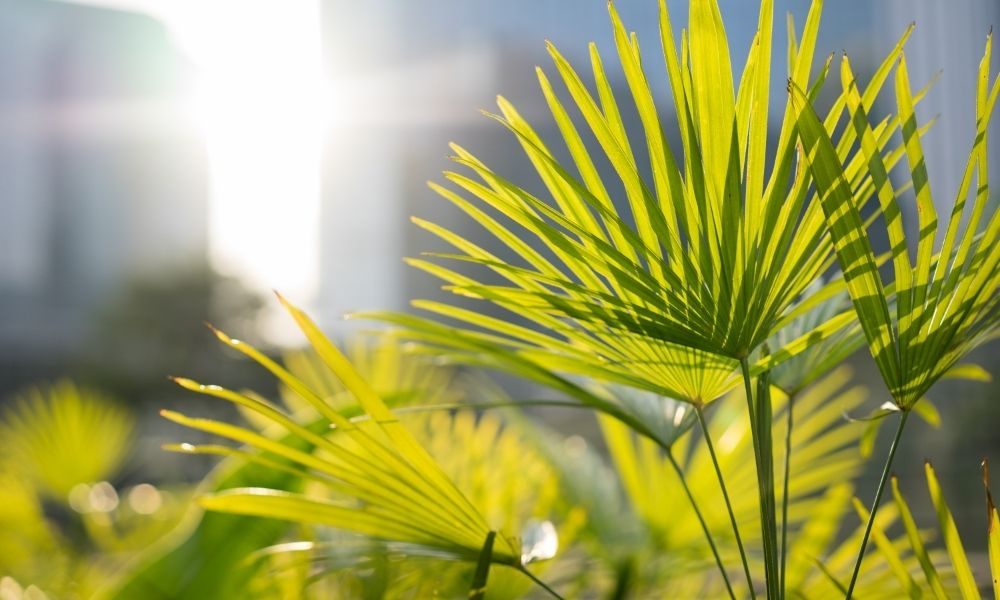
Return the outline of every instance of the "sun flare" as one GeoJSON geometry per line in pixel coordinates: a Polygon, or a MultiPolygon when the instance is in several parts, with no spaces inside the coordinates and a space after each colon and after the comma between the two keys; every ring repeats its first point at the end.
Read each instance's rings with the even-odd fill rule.
{"type": "Polygon", "coordinates": [[[188,35],[197,37],[190,42],[201,72],[197,105],[205,131],[211,171],[210,248],[213,260],[220,269],[241,276],[254,286],[280,289],[309,303],[316,292],[318,261],[318,224],[320,189],[320,158],[325,122],[318,3],[302,1],[288,4],[265,2],[241,6],[238,17],[229,16],[223,11],[201,15],[205,22],[191,21],[188,35]]]}
{"type": "MultiPolygon", "coordinates": [[[[320,0],[261,0],[244,4],[226,0],[89,0],[85,3],[146,13],[164,22],[178,47],[196,66],[198,85],[188,108],[204,135],[209,161],[209,250],[211,262],[222,272],[240,277],[250,286],[258,290],[278,289],[308,306],[315,301],[318,284],[318,223],[320,208],[320,159],[327,118],[327,89],[322,71],[321,18],[320,0]]],[[[284,329],[264,324],[272,338],[282,338],[284,329]]]]}

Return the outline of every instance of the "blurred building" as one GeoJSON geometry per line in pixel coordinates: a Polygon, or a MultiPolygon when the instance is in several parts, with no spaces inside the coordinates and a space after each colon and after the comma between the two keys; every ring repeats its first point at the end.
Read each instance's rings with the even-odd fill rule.
{"type": "Polygon", "coordinates": [[[81,342],[95,308],[130,274],[162,263],[204,258],[206,243],[207,166],[202,141],[183,106],[191,69],[173,47],[162,25],[150,18],[133,13],[38,0],[5,0],[0,14],[0,388],[5,390],[26,380],[48,375],[81,342]]]}
{"type": "MultiPolygon", "coordinates": [[[[946,2],[902,0],[886,0],[872,4],[876,8],[877,22],[883,29],[892,24],[916,22],[916,28],[907,46],[907,63],[913,87],[921,86],[939,75],[939,80],[918,110],[921,122],[938,116],[938,122],[928,134],[924,147],[931,185],[938,211],[949,210],[959,186],[965,164],[975,138],[975,99],[979,62],[983,55],[987,36],[995,26],[1000,26],[1000,3],[995,0],[962,0],[958,2],[946,2]]],[[[1000,173],[1000,156],[995,149],[1000,135],[1000,120],[994,115],[991,131],[994,149],[990,172],[995,182],[1000,173]]],[[[993,63],[990,73],[995,77],[1000,61],[994,39],[993,63]]]]}

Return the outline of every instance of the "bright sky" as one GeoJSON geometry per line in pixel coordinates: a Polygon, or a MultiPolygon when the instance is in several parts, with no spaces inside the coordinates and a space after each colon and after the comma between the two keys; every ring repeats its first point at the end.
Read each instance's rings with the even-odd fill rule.
{"type": "MultiPolygon", "coordinates": [[[[76,0],[80,2],[141,12],[157,17],[168,26],[177,45],[199,68],[199,87],[191,106],[205,131],[211,168],[210,249],[212,262],[223,272],[237,275],[258,289],[277,289],[301,305],[310,306],[316,299],[318,280],[318,247],[321,145],[325,123],[326,90],[321,67],[320,18],[319,0],[76,0]]],[[[277,318],[267,329],[278,342],[288,331],[277,318]]]]}

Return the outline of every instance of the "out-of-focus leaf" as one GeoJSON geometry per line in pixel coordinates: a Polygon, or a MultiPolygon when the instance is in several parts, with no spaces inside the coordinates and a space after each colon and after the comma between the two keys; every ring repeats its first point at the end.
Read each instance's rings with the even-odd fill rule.
{"type": "Polygon", "coordinates": [[[113,477],[127,459],[133,433],[133,418],[129,412],[101,393],[79,387],[67,380],[62,380],[49,387],[38,387],[27,390],[16,396],[0,415],[0,439],[4,439],[2,452],[8,459],[7,464],[49,498],[67,504],[70,491],[77,485],[102,481],[113,477]]]}
{"type": "Polygon", "coordinates": [[[942,379],[961,379],[982,382],[988,382],[992,381],[992,374],[980,365],[973,363],[962,363],[954,366],[942,375],[942,379]]]}
{"type": "MultiPolygon", "coordinates": [[[[259,566],[246,560],[255,550],[277,543],[288,529],[287,524],[260,518],[209,512],[194,506],[177,530],[148,550],[122,580],[115,583],[101,596],[118,600],[165,600],[177,598],[212,598],[237,597],[244,594],[259,566]]],[[[274,489],[297,490],[301,488],[301,478],[282,471],[267,468],[238,458],[225,461],[207,478],[203,488],[206,492],[251,486],[264,486],[274,489]]],[[[312,446],[295,436],[287,435],[280,441],[308,452],[312,446]]],[[[328,428],[328,421],[321,419],[309,427],[316,432],[328,428]]],[[[273,457],[282,464],[289,465],[289,461],[273,457]]]]}
{"type": "Polygon", "coordinates": [[[942,535],[957,578],[962,596],[965,600],[978,600],[980,595],[953,518],[950,510],[944,498],[943,493],[932,465],[927,461],[925,468],[929,493],[938,518],[939,527],[942,535]]]}
{"type": "Polygon", "coordinates": [[[1000,600],[1000,514],[994,502],[990,489],[988,461],[984,459],[981,465],[986,498],[987,518],[988,554],[995,600],[1000,600]]]}
{"type": "Polygon", "coordinates": [[[915,404],[913,408],[913,412],[921,417],[926,422],[934,427],[939,427],[941,424],[941,416],[936,407],[932,404],[930,400],[924,399],[924,401],[915,404]]]}
{"type": "Polygon", "coordinates": [[[902,522],[911,548],[918,559],[926,580],[931,588],[936,598],[940,600],[946,600],[948,596],[945,590],[940,576],[928,552],[916,523],[907,504],[900,491],[897,478],[893,476],[891,484],[895,505],[900,512],[902,522]]]}

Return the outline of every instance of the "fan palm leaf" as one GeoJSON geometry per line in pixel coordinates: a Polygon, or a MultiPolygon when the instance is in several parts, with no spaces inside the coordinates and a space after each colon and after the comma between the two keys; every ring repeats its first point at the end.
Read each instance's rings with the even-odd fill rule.
{"type": "MultiPolygon", "coordinates": [[[[526,446],[515,420],[506,419],[496,414],[485,413],[477,417],[472,408],[516,404],[488,378],[467,373],[460,373],[433,362],[427,356],[405,351],[394,334],[381,333],[376,336],[357,336],[347,343],[347,354],[357,371],[398,415],[406,419],[409,429],[450,479],[485,517],[504,531],[522,531],[529,520],[547,520],[556,496],[553,477],[545,461],[526,446]],[[473,389],[478,402],[469,402],[467,397],[473,389]]],[[[290,373],[309,385],[311,390],[323,398],[340,399],[342,413],[348,414],[358,408],[356,398],[339,379],[332,377],[319,355],[311,348],[286,354],[285,363],[290,373]]],[[[285,405],[303,401],[295,392],[282,386],[285,405]]],[[[360,414],[353,419],[366,419],[368,415],[360,414]]]]}
{"type": "MultiPolygon", "coordinates": [[[[455,161],[477,178],[451,171],[444,175],[454,188],[430,185],[509,249],[521,264],[510,263],[457,234],[418,218],[415,222],[460,251],[436,257],[477,264],[499,275],[505,283],[489,285],[434,261],[413,258],[409,263],[443,280],[454,293],[488,301],[526,322],[526,326],[436,302],[417,301],[414,306],[485,333],[483,338],[562,371],[602,378],[698,404],[710,402],[739,383],[733,372],[741,360],[796,316],[790,308],[834,259],[808,172],[796,170],[793,111],[787,111],[770,178],[765,169],[773,5],[762,2],[758,30],[739,88],[735,91],[726,37],[715,1],[693,0],[689,35],[684,33],[678,49],[666,4],[660,6],[661,35],[684,158],[679,162],[667,142],[666,121],[657,109],[636,38],[627,33],[612,4],[610,8],[618,57],[643,128],[652,181],[643,176],[644,167],[627,134],[599,54],[590,46],[597,98],[565,58],[549,45],[558,74],[601,152],[592,158],[581,133],[544,71],[539,70],[540,85],[574,164],[562,166],[529,123],[502,97],[495,118],[515,135],[543,182],[551,201],[542,200],[494,171],[463,148],[454,145],[455,161]],[[597,158],[610,164],[623,189],[627,207],[615,202],[596,165],[597,158]]],[[[813,82],[811,72],[822,1],[814,2],[800,41],[789,48],[793,81],[817,94],[827,74],[825,66],[813,82]]],[[[761,362],[767,368],[836,332],[852,318],[840,314],[761,362]]],[[[877,128],[877,146],[887,164],[899,162],[903,151],[889,146],[900,120],[888,119],[877,128]]],[[[876,72],[862,102],[870,107],[909,31],[876,72]]],[[[848,163],[851,184],[862,191],[874,185],[861,160],[848,163]]],[[[831,131],[847,103],[841,96],[826,120],[831,131]]],[[[841,147],[844,159],[856,133],[847,129],[841,147]]]]}
{"type": "Polygon", "coordinates": [[[855,79],[845,56],[841,72],[851,111],[851,122],[861,141],[859,156],[864,156],[872,173],[892,250],[893,284],[886,284],[880,276],[856,206],[864,199],[850,191],[831,152],[832,144],[803,99],[799,127],[806,149],[805,156],[823,196],[823,204],[847,284],[875,361],[898,408],[908,411],[932,385],[971,350],[992,338],[999,320],[996,291],[1000,281],[1000,252],[994,244],[1000,232],[1000,221],[995,210],[980,233],[989,198],[987,146],[988,124],[1000,90],[997,80],[990,87],[989,66],[991,41],[980,67],[976,112],[977,135],[953,208],[940,252],[933,256],[937,220],[913,109],[913,100],[905,58],[901,57],[896,70],[896,90],[910,176],[914,185],[919,229],[914,263],[902,223],[902,211],[888,178],[889,168],[871,147],[873,136],[866,111],[858,101],[855,79]],[[963,236],[958,236],[973,178],[979,181],[963,236]],[[897,298],[895,316],[887,303],[888,289],[893,289],[897,298]]]}
{"type": "MultiPolygon", "coordinates": [[[[522,559],[528,562],[551,558],[556,547],[571,544],[573,526],[560,521],[556,505],[560,498],[551,466],[525,440],[519,428],[493,412],[476,416],[470,409],[455,412],[441,411],[400,415],[409,428],[483,516],[503,530],[523,532],[522,559]],[[530,532],[544,532],[547,537],[530,539],[530,532]]],[[[307,588],[319,597],[350,598],[361,596],[416,597],[423,595],[457,596],[469,590],[468,581],[474,565],[455,561],[451,555],[406,544],[330,531],[323,528],[313,528],[307,535],[295,532],[296,542],[280,544],[258,552],[257,557],[270,563],[259,584],[263,598],[274,594],[276,581],[295,576],[294,568],[303,563],[308,565],[309,581],[302,582],[297,591],[301,596],[307,588]],[[395,555],[406,555],[409,561],[390,560],[395,555]],[[379,574],[374,578],[367,575],[376,567],[379,574]]],[[[528,582],[509,571],[489,573],[489,598],[519,598],[525,593],[528,582]]],[[[331,492],[325,496],[334,501],[343,497],[331,492]]],[[[309,494],[323,494],[314,484],[309,494]]]]}
{"type": "Polygon", "coordinates": [[[248,408],[312,445],[316,451],[305,452],[250,429],[212,420],[194,418],[164,410],[163,416],[182,425],[224,437],[249,447],[249,452],[218,446],[172,446],[176,450],[217,454],[241,454],[248,459],[295,474],[329,492],[320,496],[257,488],[226,490],[203,497],[200,503],[212,510],[328,526],[387,541],[400,542],[443,552],[459,559],[509,565],[533,577],[522,565],[521,548],[516,538],[492,530],[483,514],[470,502],[409,430],[405,428],[372,387],[305,314],[282,298],[282,302],[307,337],[313,349],[353,398],[366,419],[351,419],[334,409],[320,395],[292,373],[248,344],[216,332],[221,341],[256,360],[332,425],[329,433],[315,433],[272,403],[256,396],[176,378],[180,386],[248,408]]]}
{"type": "Polygon", "coordinates": [[[77,485],[99,482],[113,477],[128,458],[135,421],[129,412],[102,393],[79,386],[65,379],[50,385],[31,388],[15,396],[0,416],[0,436],[4,441],[0,454],[6,464],[43,494],[51,499],[64,503],[68,503],[70,491],[77,485]]]}
{"type": "MultiPolygon", "coordinates": [[[[798,107],[797,127],[804,149],[803,155],[821,196],[821,203],[848,289],[871,352],[901,418],[874,501],[870,526],[881,498],[898,442],[910,411],[936,381],[952,369],[971,350],[996,337],[1000,314],[997,290],[1000,285],[1000,214],[996,210],[984,221],[989,195],[987,143],[988,126],[1000,91],[1000,78],[991,81],[990,70],[992,32],[979,68],[976,101],[977,134],[956,196],[940,252],[934,256],[937,216],[929,184],[905,57],[901,53],[895,71],[895,92],[910,179],[913,185],[919,232],[915,246],[915,261],[902,224],[902,211],[888,175],[891,169],[878,153],[868,115],[858,93],[856,80],[845,56],[841,66],[841,78],[851,116],[849,129],[856,130],[860,148],[854,158],[862,157],[872,177],[891,248],[894,281],[889,285],[883,281],[858,208],[868,197],[853,193],[832,141],[797,84],[789,82],[790,95],[798,107]],[[963,234],[959,236],[973,179],[978,182],[963,234]],[[888,298],[891,291],[896,295],[895,314],[890,310],[888,298]]],[[[863,557],[867,536],[858,555],[858,567],[863,557]]],[[[848,597],[856,584],[857,570],[847,593],[848,597]]]]}

